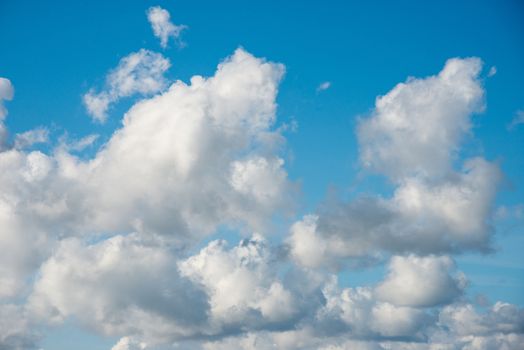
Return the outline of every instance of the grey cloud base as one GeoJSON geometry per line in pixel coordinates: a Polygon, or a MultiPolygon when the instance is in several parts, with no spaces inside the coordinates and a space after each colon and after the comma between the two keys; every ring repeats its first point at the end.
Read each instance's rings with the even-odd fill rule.
{"type": "MultiPolygon", "coordinates": [[[[482,111],[484,90],[479,79],[482,64],[479,59],[451,59],[437,76],[407,80],[379,99],[370,117],[361,120],[357,131],[363,168],[386,175],[395,188],[390,198],[367,195],[350,202],[327,203],[316,212],[292,224],[281,246],[270,243],[271,222],[276,213],[291,213],[296,200],[297,185],[289,180],[281,154],[286,141],[280,129],[275,129],[278,87],[285,66],[259,59],[239,48],[221,63],[212,77],[193,76],[189,84],[182,82],[144,88],[145,93],[159,93],[136,103],[123,117],[123,124],[92,158],[85,159],[75,153],[95,139],[91,136],[70,144],[61,143],[49,154],[27,149],[34,140],[45,139],[37,132],[23,136],[24,146],[4,148],[0,155],[0,242],[7,253],[0,255],[0,349],[37,349],[40,329],[74,319],[80,326],[103,335],[121,337],[112,350],[153,349],[158,346],[195,349],[517,349],[524,339],[524,310],[502,302],[483,308],[467,300],[467,277],[458,270],[452,256],[463,251],[485,251],[490,249],[492,204],[502,175],[497,165],[479,157],[466,160],[460,170],[452,166],[464,136],[471,132],[471,114],[482,111]],[[343,289],[332,271],[350,266],[389,259],[387,274],[378,284],[343,289]],[[221,240],[213,240],[195,253],[200,240],[212,236],[223,226],[254,234],[232,246],[221,240]]],[[[110,95],[121,97],[140,92],[141,84],[161,75],[170,65],[161,55],[142,51],[123,60],[108,80],[110,95]]],[[[12,85],[0,79],[0,101],[12,98],[12,85]]],[[[0,124],[7,114],[1,109],[0,124]]]]}

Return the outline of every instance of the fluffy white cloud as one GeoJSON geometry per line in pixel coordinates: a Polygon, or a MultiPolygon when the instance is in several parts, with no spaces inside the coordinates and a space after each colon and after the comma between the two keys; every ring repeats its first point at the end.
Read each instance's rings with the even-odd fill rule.
{"type": "Polygon", "coordinates": [[[467,160],[462,173],[453,174],[448,180],[437,183],[428,183],[417,178],[406,179],[395,191],[392,198],[361,197],[351,202],[340,202],[328,203],[322,208],[317,216],[307,216],[292,227],[288,242],[292,257],[302,265],[310,267],[325,265],[336,265],[340,259],[372,259],[376,257],[377,252],[397,253],[415,252],[419,254],[437,254],[469,250],[488,251],[493,230],[491,225],[492,207],[501,174],[498,166],[479,158],[467,160]]]}
{"type": "Polygon", "coordinates": [[[408,256],[394,256],[390,261],[387,278],[375,288],[375,294],[378,299],[398,305],[402,306],[427,307],[448,303],[462,294],[463,290],[466,286],[465,276],[459,273],[457,277],[450,275],[455,266],[453,260],[446,256],[437,256],[419,257],[412,255],[408,256]]]}
{"type": "Polygon", "coordinates": [[[484,91],[478,78],[482,65],[479,58],[458,59],[449,59],[442,71],[437,75],[422,79],[410,78],[404,83],[399,84],[385,95],[377,98],[375,109],[370,118],[361,119],[357,132],[360,148],[360,156],[363,167],[388,176],[397,181],[409,176],[416,175],[429,177],[444,176],[451,170],[452,160],[456,153],[463,137],[471,128],[471,113],[482,111],[484,91]]]}
{"type": "MultiPolygon", "coordinates": [[[[288,191],[291,187],[278,152],[283,141],[279,131],[273,131],[278,83],[284,71],[283,66],[259,59],[239,49],[221,64],[211,78],[193,77],[190,85],[178,81],[162,94],[136,104],[125,116],[123,125],[92,158],[79,158],[68,152],[80,150],[96,138],[90,137],[71,143],[63,142],[51,154],[14,148],[0,152],[0,239],[4,252],[0,257],[0,298],[14,298],[26,295],[36,269],[55,251],[54,255],[43,265],[31,299],[31,310],[46,320],[60,321],[75,314],[84,323],[105,334],[156,336],[157,341],[167,334],[171,338],[197,332],[195,327],[185,324],[194,316],[206,320],[206,296],[195,306],[185,300],[177,282],[185,280],[165,266],[175,267],[178,258],[167,254],[164,250],[180,251],[223,225],[266,229],[268,220],[279,208],[284,209],[289,203],[288,191]],[[137,244],[130,236],[105,239],[112,235],[137,231],[141,241],[137,244]],[[162,286],[176,291],[177,297],[163,295],[162,286]],[[154,291],[140,291],[137,286],[145,281],[154,291]],[[176,310],[187,304],[193,316],[176,310]],[[90,245],[83,243],[84,239],[102,242],[90,245]],[[164,242],[158,248],[148,247],[156,242],[164,242]],[[265,188],[276,183],[278,190],[265,188]],[[171,275],[174,281],[167,283],[166,277],[171,275]],[[88,294],[92,299],[80,300],[88,294]],[[74,271],[83,271],[78,277],[74,271]]],[[[289,295],[281,284],[267,285],[267,297],[259,303],[257,310],[273,323],[286,318],[289,295]]],[[[113,79],[115,88],[129,93],[142,90],[133,86],[144,81],[138,74],[127,83],[125,79],[113,79]]],[[[189,288],[185,292],[201,295],[189,288]]]]}
{"type": "Polygon", "coordinates": [[[150,7],[147,12],[147,17],[152,27],[153,32],[156,37],[160,39],[160,43],[163,48],[167,47],[169,39],[173,38],[176,44],[180,46],[186,45],[180,40],[180,36],[183,30],[187,29],[187,25],[176,25],[171,22],[169,12],[159,6],[150,7]]]}
{"type": "Polygon", "coordinates": [[[110,72],[106,78],[106,87],[100,92],[96,92],[92,89],[82,97],[89,114],[96,120],[103,123],[107,117],[107,111],[110,105],[123,97],[127,97],[138,94],[141,95],[149,95],[157,93],[163,90],[168,83],[163,74],[170,68],[170,62],[160,54],[148,50],[142,49],[135,53],[132,53],[121,59],[117,67],[110,72]]]}
{"type": "Polygon", "coordinates": [[[230,250],[225,250],[225,241],[216,241],[212,242],[198,254],[180,263],[181,273],[197,283],[204,285],[210,296],[211,314],[211,321],[214,327],[218,328],[245,327],[259,327],[265,323],[278,323],[291,320],[298,313],[293,294],[282,285],[276,275],[276,267],[271,264],[272,256],[266,241],[260,236],[256,235],[249,239],[245,239],[236,247],[230,250]]]}
{"type": "Polygon", "coordinates": [[[219,224],[246,223],[257,229],[261,229],[267,217],[286,202],[288,184],[282,161],[276,155],[281,139],[280,133],[271,131],[275,116],[275,100],[278,84],[283,72],[283,67],[254,57],[240,49],[218,67],[215,76],[207,79],[198,76],[192,77],[190,86],[178,81],[163,94],[136,104],[125,116],[123,128],[117,131],[96,157],[87,163],[79,163],[68,155],[61,159],[64,168],[68,167],[69,176],[83,180],[92,208],[96,208],[91,220],[102,230],[133,230],[175,234],[182,240],[186,237],[210,234],[219,224]],[[275,184],[280,192],[263,188],[267,184],[275,184]]]}
{"type": "Polygon", "coordinates": [[[321,323],[325,323],[326,329],[336,329],[337,322],[343,325],[339,332],[350,331],[353,337],[360,338],[380,339],[397,338],[423,339],[423,332],[427,324],[431,322],[431,316],[422,310],[405,306],[397,306],[389,303],[376,300],[372,289],[364,287],[339,289],[334,282],[324,287],[324,293],[326,300],[325,306],[319,310],[317,317],[321,323]]]}
{"type": "Polygon", "coordinates": [[[136,104],[125,116],[124,124],[97,153],[93,158],[82,160],[69,153],[92,142],[93,138],[84,139],[79,145],[66,145],[59,147],[50,156],[36,151],[28,153],[14,149],[0,153],[0,183],[6,220],[11,221],[3,227],[18,227],[11,222],[17,221],[37,228],[24,230],[24,234],[12,233],[13,238],[53,232],[53,236],[136,231],[167,235],[179,242],[187,242],[213,232],[220,224],[245,225],[263,229],[269,217],[289,203],[287,190],[291,188],[278,153],[282,138],[278,131],[272,131],[275,115],[275,100],[278,84],[283,72],[283,67],[254,57],[242,50],[238,50],[220,65],[215,76],[207,79],[199,76],[194,77],[190,86],[179,81],[163,94],[136,104]],[[267,188],[269,184],[275,184],[278,190],[267,188]]]}
{"type": "MultiPolygon", "coordinates": [[[[323,238],[317,232],[317,224],[318,216],[310,215],[305,217],[301,220],[293,224],[288,241],[292,258],[301,265],[303,266],[312,268],[324,265],[329,258],[328,253],[328,245],[330,241],[323,238]]],[[[329,249],[330,252],[334,249],[329,249]]],[[[329,247],[333,248],[337,247],[329,247]]]]}
{"type": "MultiPolygon", "coordinates": [[[[272,247],[265,238],[273,215],[289,211],[295,188],[288,179],[280,153],[284,140],[279,130],[274,130],[277,90],[284,71],[283,65],[267,62],[240,49],[221,63],[212,77],[193,76],[189,83],[178,81],[168,87],[163,75],[170,63],[160,55],[143,50],[124,58],[108,76],[106,89],[99,93],[90,92],[84,100],[102,120],[110,104],[123,96],[158,94],[136,103],[123,117],[123,125],[90,157],[78,157],[73,154],[96,141],[96,134],[71,142],[64,139],[50,154],[24,149],[46,136],[37,129],[15,136],[14,146],[0,152],[0,317],[0,349],[32,348],[38,323],[59,323],[69,318],[101,334],[122,337],[112,350],[143,349],[175,343],[193,349],[346,349],[516,349],[524,331],[523,311],[514,305],[498,303],[483,314],[460,298],[466,282],[447,255],[466,250],[488,250],[492,231],[490,224],[491,206],[501,175],[498,166],[480,158],[466,160],[461,171],[453,164],[462,138],[470,131],[470,115],[482,108],[483,90],[478,80],[480,59],[451,59],[437,76],[409,80],[378,100],[373,116],[360,122],[358,130],[363,166],[389,176],[395,186],[390,198],[359,196],[355,201],[326,203],[319,212],[293,224],[283,247],[272,247]],[[385,280],[374,286],[340,288],[323,268],[373,262],[393,254],[385,280]],[[220,227],[261,232],[230,249],[224,241],[213,241],[191,257],[187,254],[200,242],[220,227]],[[459,299],[462,303],[441,307],[459,299]]],[[[12,98],[12,85],[0,80],[0,100],[12,98]]]]}
{"type": "Polygon", "coordinates": [[[37,151],[25,153],[12,149],[0,153],[0,186],[1,190],[0,199],[0,245],[3,251],[0,255],[0,298],[13,297],[22,293],[26,281],[48,253],[51,239],[46,234],[53,225],[47,221],[54,216],[53,195],[47,191],[53,186],[49,178],[52,166],[52,159],[37,151]]]}
{"type": "Polygon", "coordinates": [[[524,333],[524,310],[514,305],[501,302],[497,302],[484,313],[480,313],[470,304],[457,304],[446,306],[440,313],[439,319],[441,324],[447,327],[454,333],[461,336],[484,336],[499,333],[524,333]]]}
{"type": "Polygon", "coordinates": [[[222,340],[205,343],[203,349],[214,350],[236,348],[249,350],[254,349],[333,349],[424,350],[496,350],[500,349],[513,350],[520,349],[524,335],[522,316],[523,311],[514,305],[497,303],[484,313],[478,313],[471,304],[454,304],[441,309],[438,319],[432,313],[408,307],[399,307],[373,299],[373,291],[369,288],[348,288],[340,290],[334,282],[327,284],[323,292],[326,299],[325,306],[319,310],[315,319],[298,324],[297,329],[284,331],[269,331],[250,332],[244,335],[235,335],[222,340]]]}
{"type": "Polygon", "coordinates": [[[360,196],[349,202],[329,202],[322,206],[316,216],[307,217],[292,228],[291,237],[288,241],[292,258],[305,266],[340,265],[354,259],[372,261],[380,252],[397,253],[439,254],[468,250],[490,250],[492,205],[502,176],[497,164],[479,158],[465,159],[462,170],[456,171],[453,162],[464,134],[468,133],[471,126],[470,117],[473,112],[481,110],[484,92],[478,78],[482,62],[478,59],[450,59],[438,75],[422,79],[409,78],[406,83],[400,84],[383,97],[378,98],[375,110],[370,118],[361,120],[357,131],[361,152],[360,157],[365,167],[390,177],[396,187],[391,198],[360,196]]]}
{"type": "Polygon", "coordinates": [[[76,239],[69,239],[62,241],[53,256],[43,264],[32,294],[29,299],[29,307],[33,314],[46,321],[60,322],[72,315],[82,324],[107,335],[120,335],[131,334],[160,342],[175,338],[194,334],[199,327],[205,325],[208,306],[206,294],[179,274],[176,267],[176,260],[167,247],[157,245],[150,241],[143,241],[141,237],[133,234],[125,237],[117,236],[89,246],[76,239]]]}

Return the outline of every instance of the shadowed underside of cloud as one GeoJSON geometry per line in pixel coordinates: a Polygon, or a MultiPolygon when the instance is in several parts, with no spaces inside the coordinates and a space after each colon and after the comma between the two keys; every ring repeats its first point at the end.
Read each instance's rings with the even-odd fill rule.
{"type": "MultiPolygon", "coordinates": [[[[157,94],[138,102],[124,115],[122,127],[88,159],[77,157],[71,145],[89,143],[92,138],[58,146],[50,154],[7,146],[0,154],[0,242],[5,251],[0,258],[0,349],[36,348],[39,329],[73,319],[81,326],[103,335],[122,337],[112,350],[151,349],[161,345],[193,349],[516,349],[523,340],[524,311],[516,306],[499,302],[485,309],[475,307],[466,299],[467,278],[456,268],[452,255],[465,250],[482,251],[490,250],[492,204],[501,175],[497,165],[478,157],[466,160],[459,169],[454,166],[463,137],[470,133],[471,115],[482,110],[484,90],[477,77],[481,69],[480,59],[450,59],[438,75],[422,79],[409,79],[378,99],[372,115],[361,120],[357,130],[363,168],[386,175],[396,189],[389,199],[372,194],[350,201],[325,202],[317,212],[294,223],[282,246],[273,246],[266,238],[275,214],[292,212],[298,187],[288,179],[281,153],[286,140],[275,126],[277,89],[285,68],[238,49],[221,63],[212,77],[193,76],[189,84],[179,81],[153,87],[148,81],[164,71],[164,63],[155,72],[140,68],[144,61],[164,59],[142,50],[123,60],[108,80],[107,96],[127,96],[134,93],[157,94]],[[371,261],[390,258],[386,276],[378,284],[342,289],[330,269],[340,269],[354,261],[371,261]],[[193,254],[199,242],[224,226],[254,233],[232,248],[223,240],[214,240],[193,254]]],[[[5,79],[0,81],[0,100],[10,100],[13,86],[5,79]]],[[[27,134],[24,140],[38,139],[39,135],[27,134]]]]}

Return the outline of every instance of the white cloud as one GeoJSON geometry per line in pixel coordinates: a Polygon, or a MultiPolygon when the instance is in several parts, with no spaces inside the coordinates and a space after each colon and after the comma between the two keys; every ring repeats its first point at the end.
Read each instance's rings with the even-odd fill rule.
{"type": "Polygon", "coordinates": [[[492,68],[491,66],[488,72],[488,77],[492,77],[492,76],[496,75],[497,71],[497,70],[496,66],[492,66],[492,68]]]}
{"type": "Polygon", "coordinates": [[[471,113],[482,111],[484,92],[478,77],[482,64],[479,58],[455,59],[448,60],[442,71],[437,75],[422,79],[410,78],[404,83],[399,84],[385,95],[377,98],[375,109],[370,117],[360,121],[357,131],[360,148],[360,157],[364,168],[386,175],[396,181],[400,181],[407,176],[416,175],[433,178],[446,175],[451,169],[453,159],[463,138],[471,129],[471,113]]]}
{"type": "Polygon", "coordinates": [[[317,87],[317,90],[316,88],[317,93],[321,91],[323,91],[329,89],[331,87],[331,83],[332,82],[326,81],[322,83],[317,87]]]}
{"type": "Polygon", "coordinates": [[[351,202],[331,201],[321,206],[314,220],[307,218],[292,228],[288,243],[292,257],[303,266],[313,267],[323,265],[338,267],[348,263],[371,262],[381,253],[394,253],[440,254],[468,250],[486,251],[490,249],[492,205],[502,176],[498,166],[481,158],[465,159],[461,172],[454,169],[454,157],[458,153],[461,140],[470,130],[470,115],[482,109],[484,92],[478,78],[481,66],[480,59],[450,59],[438,75],[422,79],[409,78],[406,83],[400,84],[384,96],[377,99],[376,107],[370,118],[361,120],[357,130],[361,151],[361,160],[365,168],[387,175],[396,187],[390,198],[360,195],[351,202]]]}
{"type": "Polygon", "coordinates": [[[422,307],[429,307],[442,304],[446,304],[461,295],[466,285],[466,281],[463,274],[459,274],[455,277],[450,274],[455,267],[454,262],[448,256],[437,256],[419,257],[412,255],[407,256],[393,256],[389,264],[388,275],[375,289],[375,294],[378,299],[384,301],[397,305],[403,306],[422,307]]]}
{"type": "Polygon", "coordinates": [[[47,186],[52,187],[52,183],[49,179],[49,173],[51,172],[52,162],[49,158],[40,152],[36,151],[26,154],[13,149],[0,152],[0,186],[1,190],[0,203],[0,244],[4,252],[0,255],[0,299],[21,295],[27,280],[45,257],[49,250],[50,239],[45,232],[52,226],[47,221],[53,214],[51,206],[47,206],[43,203],[52,204],[53,196],[47,192],[47,186]]]}
{"type": "Polygon", "coordinates": [[[29,299],[29,307],[33,314],[45,321],[59,323],[72,315],[81,323],[102,334],[119,336],[127,334],[131,334],[160,342],[193,334],[206,323],[206,312],[208,307],[206,295],[201,290],[177,273],[176,260],[166,247],[142,239],[139,235],[129,235],[125,237],[117,236],[89,246],[76,239],[68,239],[61,242],[53,256],[43,264],[32,294],[29,299]]]}
{"type": "Polygon", "coordinates": [[[317,216],[310,215],[305,217],[300,221],[294,223],[290,230],[291,232],[288,241],[290,248],[290,253],[293,259],[303,266],[313,268],[321,266],[325,264],[328,258],[327,245],[329,242],[317,234],[317,216]]]}
{"type": "Polygon", "coordinates": [[[14,142],[14,148],[19,149],[23,149],[39,143],[44,143],[48,142],[49,132],[46,128],[38,128],[36,129],[30,130],[16,135],[14,142]]]}
{"type": "Polygon", "coordinates": [[[498,166],[479,158],[467,160],[462,173],[453,174],[451,178],[441,183],[428,183],[416,178],[411,178],[398,187],[391,198],[361,197],[347,203],[339,201],[325,204],[316,216],[307,216],[292,227],[290,237],[287,242],[293,259],[306,267],[337,266],[355,259],[365,262],[372,261],[382,252],[396,254],[410,252],[421,254],[435,254],[450,253],[467,250],[485,251],[489,250],[493,229],[490,223],[492,212],[492,205],[501,176],[498,166]]]}
{"type": "MultiPolygon", "coordinates": [[[[35,309],[58,321],[79,312],[84,323],[92,325],[101,332],[116,333],[121,336],[134,332],[143,325],[145,333],[161,332],[177,322],[160,318],[135,294],[129,296],[128,303],[121,304],[114,290],[125,296],[131,292],[119,285],[104,284],[104,276],[120,277],[128,270],[120,270],[120,264],[127,264],[127,255],[112,255],[105,244],[84,247],[82,239],[92,237],[97,241],[108,235],[137,231],[152,241],[160,240],[168,242],[172,249],[183,250],[223,225],[258,228],[265,231],[268,220],[279,208],[284,209],[288,204],[287,190],[291,188],[278,153],[283,140],[278,131],[271,130],[275,117],[277,87],[284,70],[283,66],[258,59],[243,50],[238,50],[220,65],[214,77],[193,77],[190,86],[179,81],[163,94],[138,103],[127,113],[123,125],[92,158],[81,159],[68,152],[79,150],[92,142],[95,137],[88,137],[76,143],[61,145],[48,155],[38,151],[29,152],[13,148],[0,153],[0,190],[0,242],[5,251],[0,256],[0,298],[7,299],[27,295],[35,272],[54,250],[59,253],[45,264],[33,298],[35,309]],[[73,267],[79,270],[85,269],[90,281],[69,279],[73,267]],[[86,305],[74,298],[85,294],[88,289],[93,296],[92,304],[86,305]],[[97,256],[108,256],[107,260],[115,259],[115,265],[97,266],[97,256]],[[116,304],[123,307],[112,318],[99,309],[113,310],[116,304]],[[280,192],[264,188],[268,184],[278,184],[280,192]],[[68,287],[59,291],[48,280],[68,287]],[[162,320],[163,326],[151,331],[162,320]]],[[[288,295],[280,285],[268,286],[267,297],[258,308],[273,320],[280,319],[281,303],[287,303],[288,295]]],[[[126,91],[142,91],[132,86],[143,81],[139,74],[129,85],[121,79],[114,79],[114,86],[126,91]]],[[[144,266],[160,270],[166,266],[146,260],[144,266]]],[[[149,253],[145,244],[130,249],[149,253]]],[[[165,282],[160,279],[150,281],[152,287],[165,282]]],[[[130,252],[129,256],[137,262],[141,259],[130,252]]],[[[124,244],[108,240],[106,244],[124,244]]],[[[182,299],[176,299],[166,310],[182,299]]]]}
{"type": "Polygon", "coordinates": [[[187,25],[177,25],[173,24],[170,20],[170,15],[168,11],[164,9],[159,6],[150,7],[147,12],[147,17],[152,27],[153,32],[156,37],[160,39],[160,43],[163,48],[167,47],[169,39],[173,38],[175,42],[178,46],[184,46],[184,43],[180,40],[180,36],[183,30],[187,29],[187,25]]]}
{"type": "Polygon", "coordinates": [[[524,333],[524,310],[514,305],[501,302],[497,302],[484,313],[478,313],[472,304],[455,304],[447,306],[440,312],[439,320],[441,324],[447,327],[454,333],[460,336],[485,336],[498,333],[502,333],[506,334],[513,333],[524,333]]]}
{"type": "Polygon", "coordinates": [[[431,320],[431,316],[422,310],[405,306],[398,306],[385,302],[374,300],[373,289],[364,287],[340,289],[333,283],[327,285],[323,292],[326,299],[326,305],[319,310],[317,317],[321,323],[325,323],[328,329],[334,326],[333,322],[342,322],[343,326],[338,332],[345,332],[350,331],[353,337],[377,339],[387,339],[393,337],[409,338],[413,340],[423,339],[423,330],[431,320]]]}
{"type": "Polygon", "coordinates": [[[262,229],[267,217],[288,202],[286,191],[289,186],[281,160],[275,154],[281,141],[280,133],[271,131],[275,116],[275,100],[278,84],[283,72],[283,66],[257,59],[241,49],[218,67],[215,76],[207,79],[197,76],[191,78],[191,86],[177,81],[163,94],[136,104],[125,116],[123,129],[117,131],[95,158],[86,163],[79,163],[67,155],[61,158],[61,166],[75,173],[71,177],[80,179],[87,192],[88,206],[95,209],[91,221],[102,230],[136,230],[176,235],[179,240],[211,233],[218,225],[237,222],[250,225],[255,229],[262,229]],[[268,183],[277,185],[281,192],[262,188],[268,183]],[[249,181],[242,181],[242,171],[249,171],[249,181]]]}
{"type": "MultiPolygon", "coordinates": [[[[38,129],[17,135],[13,146],[0,153],[0,272],[0,349],[32,348],[37,338],[33,332],[39,325],[75,319],[78,324],[104,335],[121,337],[112,350],[144,349],[176,342],[191,349],[241,348],[246,349],[472,349],[517,348],[524,331],[523,311],[513,304],[497,303],[484,313],[463,301],[465,281],[448,255],[466,250],[489,250],[493,230],[490,224],[491,208],[501,174],[497,165],[477,157],[465,161],[460,171],[454,166],[462,137],[470,131],[470,114],[481,109],[483,92],[477,77],[481,62],[477,59],[451,59],[439,75],[402,83],[378,101],[373,115],[360,123],[359,132],[364,166],[389,176],[395,186],[390,197],[359,196],[354,201],[325,203],[318,212],[293,224],[283,247],[272,247],[266,238],[273,216],[289,212],[296,187],[289,181],[280,152],[285,141],[279,128],[275,130],[276,96],[284,66],[253,57],[241,48],[221,63],[212,77],[193,76],[188,84],[178,81],[168,87],[163,75],[170,63],[161,56],[144,50],[126,57],[108,77],[105,91],[88,94],[94,111],[103,117],[111,103],[124,96],[159,94],[134,104],[124,116],[122,126],[90,158],[72,155],[95,142],[96,134],[71,142],[64,139],[50,154],[23,149],[46,137],[38,129]],[[375,285],[341,289],[324,267],[343,268],[345,264],[373,262],[394,255],[384,280],[375,285]],[[193,255],[188,255],[203,238],[216,233],[220,227],[259,233],[231,248],[223,241],[213,241],[193,255]]],[[[12,98],[12,85],[3,82],[3,99],[12,98]]]]}
{"type": "Polygon", "coordinates": [[[184,276],[187,276],[197,283],[204,285],[210,296],[211,314],[211,321],[214,327],[218,328],[245,327],[253,327],[257,324],[285,322],[293,318],[298,313],[292,293],[284,287],[275,274],[275,269],[271,264],[271,257],[267,242],[260,236],[256,235],[250,239],[245,239],[236,247],[230,250],[225,250],[225,241],[216,241],[212,242],[198,254],[181,263],[180,268],[184,276]]]}
{"type": "Polygon", "coordinates": [[[100,92],[95,92],[94,88],[83,96],[83,101],[90,115],[98,122],[104,122],[107,117],[107,111],[112,103],[116,102],[123,97],[127,97],[138,94],[141,95],[151,95],[161,91],[167,86],[167,81],[164,77],[164,73],[169,69],[170,63],[168,59],[164,58],[161,54],[152,52],[148,50],[142,49],[135,53],[132,53],[121,59],[117,67],[109,73],[106,79],[106,86],[104,90],[100,92]]]}

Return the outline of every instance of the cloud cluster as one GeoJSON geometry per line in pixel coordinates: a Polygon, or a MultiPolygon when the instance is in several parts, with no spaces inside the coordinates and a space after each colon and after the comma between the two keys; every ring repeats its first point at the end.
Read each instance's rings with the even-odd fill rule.
{"type": "Polygon", "coordinates": [[[482,108],[484,91],[478,79],[481,63],[479,59],[450,59],[438,75],[422,79],[411,78],[377,100],[375,109],[369,117],[360,121],[357,131],[360,147],[360,157],[364,168],[386,175],[395,186],[392,196],[388,198],[372,195],[361,195],[352,201],[332,201],[324,204],[316,215],[307,216],[292,227],[289,240],[290,254],[297,262],[310,267],[325,265],[336,266],[347,259],[374,260],[381,253],[443,254],[464,251],[488,251],[493,230],[491,223],[492,206],[502,174],[497,165],[479,157],[466,159],[458,171],[454,165],[461,141],[471,128],[471,115],[482,108]]]}
{"type": "Polygon", "coordinates": [[[389,264],[389,270],[386,278],[376,289],[376,296],[380,300],[392,303],[396,305],[418,307],[430,307],[449,303],[462,294],[462,292],[466,286],[466,280],[464,275],[459,274],[455,277],[450,274],[450,271],[454,269],[454,263],[451,258],[444,256],[439,256],[419,257],[412,255],[407,256],[396,256],[392,258],[389,264]]]}
{"type": "MultiPolygon", "coordinates": [[[[394,187],[390,197],[369,194],[350,201],[336,200],[322,204],[318,211],[292,224],[286,237],[268,238],[274,217],[292,212],[297,186],[289,180],[281,154],[285,140],[279,129],[275,129],[277,91],[285,68],[238,49],[221,63],[212,77],[193,76],[188,83],[177,81],[168,86],[162,77],[170,63],[160,55],[142,49],[122,60],[117,68],[108,75],[106,90],[86,95],[101,120],[111,102],[130,94],[153,95],[136,102],[123,117],[122,126],[90,156],[78,157],[75,152],[93,144],[97,135],[60,143],[48,154],[29,148],[31,144],[47,140],[47,133],[38,129],[17,135],[12,145],[0,150],[0,299],[0,349],[36,349],[39,327],[74,320],[78,325],[100,334],[120,338],[112,350],[153,349],[162,346],[192,349],[499,349],[517,349],[524,337],[524,310],[500,301],[484,310],[467,301],[467,278],[458,270],[452,256],[463,251],[486,251],[490,249],[492,203],[502,174],[497,165],[479,157],[461,161],[460,144],[471,131],[471,114],[482,110],[484,90],[478,78],[481,67],[480,59],[450,59],[438,75],[422,79],[411,78],[377,100],[375,109],[357,128],[363,168],[385,175],[394,187]],[[375,284],[348,288],[338,284],[334,270],[380,262],[389,259],[385,277],[375,284]],[[224,228],[252,234],[231,247],[225,240],[212,240],[203,247],[201,242],[224,228]]],[[[10,100],[13,89],[8,79],[0,80],[0,99],[10,100]]]]}
{"type": "Polygon", "coordinates": [[[39,277],[29,298],[29,308],[34,315],[49,322],[59,323],[72,315],[82,324],[105,335],[115,335],[130,334],[160,341],[172,338],[188,336],[205,323],[208,303],[203,291],[179,275],[176,266],[176,260],[166,247],[144,242],[136,235],[130,235],[125,237],[117,236],[92,245],[87,245],[74,238],[62,241],[52,256],[41,267],[39,277]]]}
{"type": "Polygon", "coordinates": [[[155,6],[148,9],[147,14],[148,21],[150,22],[154,34],[160,41],[161,46],[166,49],[169,39],[173,38],[176,44],[180,46],[186,45],[180,40],[180,36],[183,30],[187,29],[187,25],[176,25],[171,22],[169,12],[159,6],[155,6]]]}

